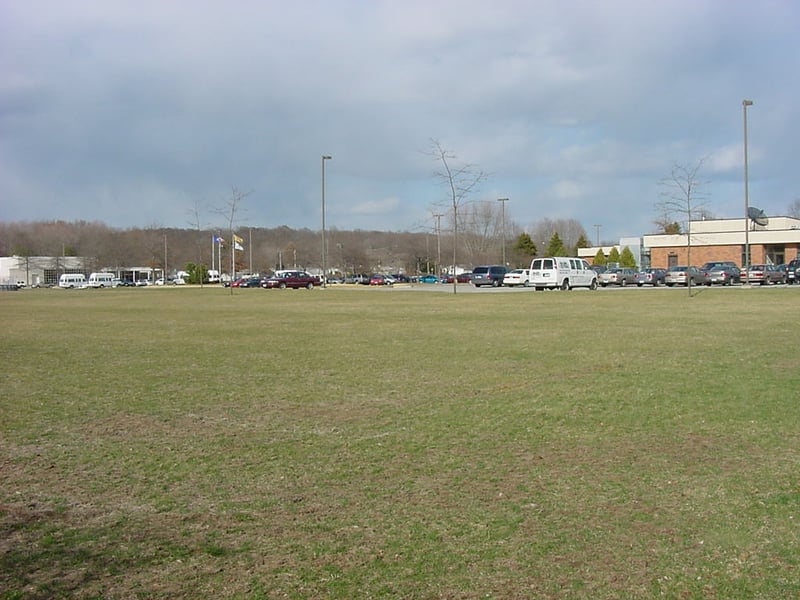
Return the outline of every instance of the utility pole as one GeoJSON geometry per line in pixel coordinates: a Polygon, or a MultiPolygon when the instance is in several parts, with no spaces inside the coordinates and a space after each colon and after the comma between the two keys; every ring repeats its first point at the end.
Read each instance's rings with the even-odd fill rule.
{"type": "Polygon", "coordinates": [[[497,201],[501,203],[502,209],[502,263],[505,268],[506,265],[506,253],[505,220],[505,204],[510,198],[499,198],[497,201]]]}
{"type": "Polygon", "coordinates": [[[441,278],[441,255],[440,232],[441,230],[440,225],[440,221],[443,214],[441,213],[436,213],[432,215],[436,220],[437,247],[437,278],[441,278]]]}

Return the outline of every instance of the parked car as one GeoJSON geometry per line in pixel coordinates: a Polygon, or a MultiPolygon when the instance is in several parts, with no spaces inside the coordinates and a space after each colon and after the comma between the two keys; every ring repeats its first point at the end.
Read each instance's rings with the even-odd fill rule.
{"type": "Polygon", "coordinates": [[[727,265],[718,265],[720,266],[715,266],[707,271],[711,284],[730,285],[737,283],[741,283],[741,272],[738,267],[727,265]]]}
{"type": "Polygon", "coordinates": [[[471,273],[462,273],[455,276],[455,277],[451,274],[447,274],[443,275],[440,279],[440,283],[451,284],[453,283],[455,278],[456,283],[471,283],[471,273]]]}
{"type": "Polygon", "coordinates": [[[519,286],[528,287],[530,283],[530,269],[513,269],[505,274],[503,281],[504,286],[512,287],[519,286]]]}
{"type": "Polygon", "coordinates": [[[791,284],[800,283],[800,258],[797,258],[790,261],[786,266],[786,274],[787,284],[791,284]]]}
{"type": "Polygon", "coordinates": [[[636,284],[635,271],[631,268],[612,268],[598,275],[598,282],[603,287],[610,285],[618,285],[623,287],[629,284],[636,284]]]}
{"type": "Polygon", "coordinates": [[[490,265],[488,266],[480,266],[473,269],[471,282],[478,288],[482,286],[487,286],[498,287],[502,285],[504,277],[508,270],[506,267],[498,265],[490,265]]]}
{"type": "Polygon", "coordinates": [[[261,286],[266,289],[278,288],[281,289],[290,288],[297,289],[302,288],[313,289],[314,286],[319,286],[321,283],[319,278],[304,271],[285,270],[283,271],[277,271],[273,276],[263,280],[261,286]]]}
{"type": "Polygon", "coordinates": [[[747,277],[750,283],[753,284],[757,283],[761,285],[765,285],[781,283],[786,283],[786,275],[774,265],[766,264],[759,264],[757,265],[751,265],[748,270],[747,277]]]}
{"type": "Polygon", "coordinates": [[[261,277],[256,276],[252,276],[243,279],[239,284],[238,287],[245,288],[257,288],[261,286],[262,281],[261,277]]]}
{"type": "Polygon", "coordinates": [[[651,285],[655,287],[665,283],[666,270],[658,268],[645,268],[636,273],[634,277],[636,285],[640,287],[644,285],[651,285]]]}
{"type": "Polygon", "coordinates": [[[439,279],[436,275],[432,274],[426,274],[418,278],[418,282],[423,283],[432,284],[439,283],[439,279]]]}
{"type": "Polygon", "coordinates": [[[390,277],[383,274],[373,274],[370,278],[369,285],[373,286],[392,285],[395,281],[390,277]]]}
{"type": "Polygon", "coordinates": [[[676,285],[688,286],[691,281],[691,285],[710,285],[710,280],[707,273],[695,266],[673,266],[668,269],[665,278],[665,284],[669,287],[676,285]]]}

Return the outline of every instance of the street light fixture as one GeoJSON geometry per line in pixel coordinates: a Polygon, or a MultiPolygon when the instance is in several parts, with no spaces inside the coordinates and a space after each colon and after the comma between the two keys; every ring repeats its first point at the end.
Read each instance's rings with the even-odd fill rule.
{"type": "Polygon", "coordinates": [[[753,101],[745,98],[742,102],[743,109],[744,157],[744,221],[745,243],[744,263],[745,275],[745,283],[749,285],[750,250],[749,237],[749,193],[748,170],[748,139],[747,116],[747,107],[753,105],[753,101]]]}
{"type": "Polygon", "coordinates": [[[326,242],[325,235],[326,231],[325,218],[326,209],[325,208],[325,161],[333,158],[329,155],[321,155],[321,184],[322,216],[322,275],[321,286],[326,287],[327,278],[326,257],[326,242]]]}
{"type": "Polygon", "coordinates": [[[510,198],[500,198],[496,200],[501,203],[502,211],[502,227],[501,225],[502,233],[502,263],[505,268],[506,264],[506,247],[505,224],[505,204],[510,198]]]}

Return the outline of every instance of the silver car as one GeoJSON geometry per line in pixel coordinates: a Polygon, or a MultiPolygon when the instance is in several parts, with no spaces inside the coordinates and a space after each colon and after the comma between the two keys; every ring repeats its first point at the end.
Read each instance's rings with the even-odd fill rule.
{"type": "Polygon", "coordinates": [[[759,264],[757,265],[751,265],[748,270],[747,277],[751,284],[757,283],[761,285],[768,285],[772,283],[786,283],[786,274],[774,265],[768,264],[759,264]]]}
{"type": "Polygon", "coordinates": [[[737,267],[733,266],[722,265],[711,268],[708,272],[708,274],[711,284],[727,285],[731,285],[735,283],[741,283],[741,272],[737,267]]]}
{"type": "Polygon", "coordinates": [[[690,281],[692,285],[711,285],[710,279],[707,273],[694,266],[673,266],[668,269],[665,278],[665,284],[669,287],[677,285],[688,286],[690,281]]]}
{"type": "Polygon", "coordinates": [[[599,275],[598,282],[603,287],[610,285],[615,285],[624,286],[636,283],[636,272],[630,268],[613,268],[607,270],[599,275]]]}

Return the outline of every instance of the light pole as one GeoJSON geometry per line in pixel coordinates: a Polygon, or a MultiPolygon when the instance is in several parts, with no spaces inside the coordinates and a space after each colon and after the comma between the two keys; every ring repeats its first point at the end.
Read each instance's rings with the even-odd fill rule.
{"type": "Polygon", "coordinates": [[[600,230],[602,226],[601,224],[595,224],[594,226],[596,229],[596,235],[597,245],[599,248],[600,244],[600,230]]]}
{"type": "Polygon", "coordinates": [[[748,170],[748,140],[747,117],[747,107],[753,105],[753,100],[744,99],[742,102],[743,109],[744,157],[744,221],[745,243],[744,265],[745,271],[745,283],[749,285],[750,248],[749,241],[749,193],[748,170]]]}
{"type": "Polygon", "coordinates": [[[436,220],[437,249],[437,265],[436,270],[437,282],[441,281],[441,254],[440,231],[441,233],[440,221],[441,217],[445,215],[440,213],[436,213],[433,215],[436,220]]]}
{"type": "Polygon", "coordinates": [[[327,276],[326,269],[326,244],[325,233],[326,229],[325,224],[325,161],[329,160],[333,157],[329,155],[321,155],[321,179],[322,221],[322,278],[321,283],[322,287],[326,287],[327,276]]]}
{"type": "Polygon", "coordinates": [[[505,268],[506,264],[506,248],[505,225],[505,204],[510,198],[500,198],[496,200],[501,203],[502,211],[502,223],[501,227],[502,231],[502,264],[505,268]]]}

